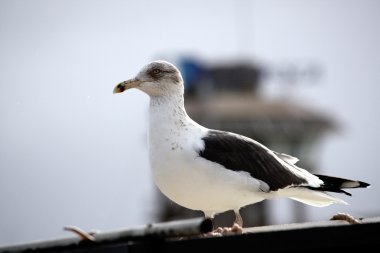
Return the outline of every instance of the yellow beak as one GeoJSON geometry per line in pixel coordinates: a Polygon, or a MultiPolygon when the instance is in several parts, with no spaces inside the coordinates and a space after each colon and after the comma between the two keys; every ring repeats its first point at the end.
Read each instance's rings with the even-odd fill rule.
{"type": "Polygon", "coordinates": [[[113,93],[120,93],[124,92],[124,91],[129,89],[138,87],[138,86],[143,82],[135,78],[128,80],[120,83],[114,88],[113,93]]]}

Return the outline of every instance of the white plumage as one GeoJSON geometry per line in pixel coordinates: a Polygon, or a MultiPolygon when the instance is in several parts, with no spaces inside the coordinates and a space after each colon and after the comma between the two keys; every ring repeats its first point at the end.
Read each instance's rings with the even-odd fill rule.
{"type": "Polygon", "coordinates": [[[154,180],[159,189],[170,199],[180,205],[190,209],[203,211],[207,217],[212,217],[218,213],[233,209],[238,217],[236,221],[242,225],[239,209],[249,204],[277,197],[287,197],[314,206],[325,206],[334,203],[346,204],[342,200],[327,194],[326,191],[346,193],[342,188],[368,187],[366,183],[358,181],[318,175],[314,175],[295,165],[298,159],[288,155],[275,152],[249,138],[231,133],[208,129],[194,122],[187,114],[184,107],[184,88],[181,74],[175,66],[165,61],[155,61],[144,67],[135,78],[121,83],[116,86],[113,93],[119,93],[131,88],[136,88],[142,90],[150,96],[149,122],[149,154],[154,180]]]}

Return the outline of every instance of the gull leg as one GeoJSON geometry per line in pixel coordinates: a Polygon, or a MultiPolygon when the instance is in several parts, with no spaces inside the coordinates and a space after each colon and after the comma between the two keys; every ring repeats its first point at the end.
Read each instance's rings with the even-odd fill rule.
{"type": "Polygon", "coordinates": [[[233,225],[230,229],[230,233],[237,234],[242,234],[243,232],[243,220],[240,214],[239,210],[234,210],[235,215],[236,217],[233,225]]]}
{"type": "Polygon", "coordinates": [[[236,224],[242,228],[243,226],[243,220],[240,214],[239,210],[234,210],[236,218],[235,219],[234,224],[236,224]]]}

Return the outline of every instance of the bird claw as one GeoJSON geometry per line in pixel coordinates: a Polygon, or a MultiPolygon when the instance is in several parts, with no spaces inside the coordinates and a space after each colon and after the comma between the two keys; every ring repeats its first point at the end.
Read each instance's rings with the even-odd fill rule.
{"type": "Polygon", "coordinates": [[[239,224],[235,223],[234,223],[232,227],[219,227],[212,231],[204,235],[206,237],[218,237],[226,235],[235,235],[244,233],[242,228],[239,224]]]}

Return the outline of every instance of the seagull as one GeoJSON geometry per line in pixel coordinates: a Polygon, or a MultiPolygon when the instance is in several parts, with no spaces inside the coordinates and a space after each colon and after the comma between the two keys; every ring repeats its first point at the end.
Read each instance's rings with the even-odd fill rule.
{"type": "Polygon", "coordinates": [[[343,189],[348,188],[369,187],[368,183],[336,177],[313,174],[296,165],[298,159],[292,156],[274,151],[260,143],[248,137],[229,132],[206,128],[192,120],[186,112],[184,104],[184,83],[180,71],[172,64],[166,61],[158,60],[150,63],[143,67],[136,77],[118,84],[114,89],[113,93],[120,93],[132,88],[138,89],[150,96],[148,142],[149,140],[149,157],[154,182],[162,193],[174,202],[189,209],[202,211],[206,218],[212,219],[215,215],[232,209],[236,216],[234,224],[239,228],[243,228],[243,221],[239,211],[242,207],[268,199],[286,197],[312,206],[321,207],[336,203],[341,204],[348,204],[344,201],[327,193],[330,192],[352,195],[343,189]]]}

